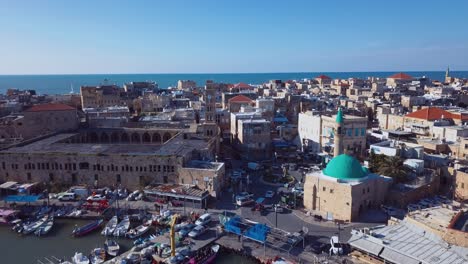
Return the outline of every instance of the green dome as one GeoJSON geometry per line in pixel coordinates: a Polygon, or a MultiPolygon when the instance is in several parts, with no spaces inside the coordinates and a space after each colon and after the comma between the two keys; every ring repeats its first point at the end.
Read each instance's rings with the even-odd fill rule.
{"type": "Polygon", "coordinates": [[[331,160],[323,171],[323,174],[332,177],[340,179],[355,179],[362,178],[368,175],[369,171],[365,167],[361,166],[360,162],[352,156],[345,154],[341,154],[331,160]]]}

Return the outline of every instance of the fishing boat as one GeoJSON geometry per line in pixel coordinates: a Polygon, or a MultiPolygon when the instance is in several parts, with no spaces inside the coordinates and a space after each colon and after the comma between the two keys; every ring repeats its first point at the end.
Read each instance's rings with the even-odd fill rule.
{"type": "Polygon", "coordinates": [[[90,262],[89,258],[85,255],[81,253],[77,252],[76,252],[74,256],[72,258],[72,262],[75,264],[89,264],[90,262]]]}
{"type": "Polygon", "coordinates": [[[26,225],[24,225],[21,231],[22,234],[27,235],[32,233],[37,229],[43,225],[48,219],[49,215],[45,215],[36,221],[34,221],[26,225]]]}
{"type": "Polygon", "coordinates": [[[209,248],[205,248],[205,250],[209,250],[211,252],[203,252],[204,250],[198,252],[198,254],[189,260],[187,264],[209,264],[214,263],[220,249],[220,245],[215,244],[209,248]]]}
{"type": "Polygon", "coordinates": [[[106,253],[105,249],[101,248],[96,248],[92,250],[91,255],[90,262],[93,264],[97,264],[102,263],[105,261],[106,253]]]}
{"type": "Polygon", "coordinates": [[[41,226],[33,233],[38,236],[42,236],[48,234],[52,228],[52,227],[54,223],[54,219],[55,218],[51,217],[44,223],[45,224],[41,226]]]}
{"type": "Polygon", "coordinates": [[[146,224],[142,224],[142,225],[135,227],[137,228],[131,229],[129,230],[126,235],[128,238],[133,239],[138,237],[144,234],[149,231],[150,227],[150,225],[146,224]]]}
{"type": "Polygon", "coordinates": [[[113,232],[113,235],[118,237],[123,236],[126,234],[130,226],[130,220],[128,216],[125,216],[123,220],[118,224],[113,232]]]}
{"type": "Polygon", "coordinates": [[[103,235],[108,236],[112,235],[118,224],[118,218],[117,216],[113,216],[106,225],[105,227],[101,233],[103,235]]]}
{"type": "Polygon", "coordinates": [[[114,240],[108,239],[105,242],[104,248],[108,255],[112,257],[114,257],[118,255],[120,248],[119,244],[114,240]]]}
{"type": "Polygon", "coordinates": [[[85,235],[99,228],[103,222],[102,218],[98,220],[94,221],[85,225],[81,227],[75,227],[75,228],[72,233],[72,235],[76,237],[85,235]]]}

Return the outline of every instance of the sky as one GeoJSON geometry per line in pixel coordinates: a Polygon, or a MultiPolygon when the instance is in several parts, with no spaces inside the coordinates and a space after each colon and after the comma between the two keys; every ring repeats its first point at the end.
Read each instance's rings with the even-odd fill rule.
{"type": "Polygon", "coordinates": [[[468,70],[468,0],[423,1],[329,0],[325,1],[305,0],[140,0],[81,0],[77,1],[49,0],[0,0],[0,75],[19,74],[167,73],[324,72],[365,71],[432,71],[445,70],[447,66],[454,70],[468,70]]]}

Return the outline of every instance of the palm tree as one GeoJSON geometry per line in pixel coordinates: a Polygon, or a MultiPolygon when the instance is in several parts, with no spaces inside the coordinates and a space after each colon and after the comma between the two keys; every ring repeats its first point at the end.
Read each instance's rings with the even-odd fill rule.
{"type": "Polygon", "coordinates": [[[381,162],[380,163],[378,169],[377,167],[377,172],[382,175],[390,177],[397,183],[398,183],[406,181],[407,175],[408,170],[403,163],[403,159],[397,156],[392,156],[394,157],[387,157],[381,162]]]}

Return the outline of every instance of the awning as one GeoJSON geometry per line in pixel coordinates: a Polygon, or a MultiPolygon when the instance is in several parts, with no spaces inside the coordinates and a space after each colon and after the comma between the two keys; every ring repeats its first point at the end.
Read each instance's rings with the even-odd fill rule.
{"type": "Polygon", "coordinates": [[[351,246],[372,254],[376,256],[378,256],[382,250],[384,246],[375,243],[368,240],[363,236],[359,236],[353,235],[348,242],[351,246]]]}
{"type": "Polygon", "coordinates": [[[380,255],[380,257],[395,263],[415,264],[419,264],[421,262],[417,260],[413,258],[412,258],[393,250],[389,248],[384,248],[383,252],[380,255]]]}
{"type": "Polygon", "coordinates": [[[7,182],[6,182],[0,185],[0,189],[8,189],[13,186],[17,184],[17,182],[9,181],[7,182]]]}
{"type": "Polygon", "coordinates": [[[28,202],[28,203],[32,202],[36,202],[39,198],[39,196],[27,195],[10,195],[5,197],[4,201],[9,202],[28,202]]]}

